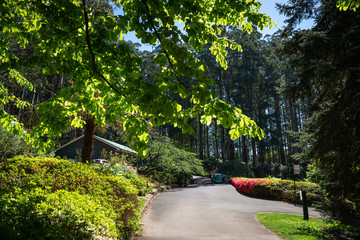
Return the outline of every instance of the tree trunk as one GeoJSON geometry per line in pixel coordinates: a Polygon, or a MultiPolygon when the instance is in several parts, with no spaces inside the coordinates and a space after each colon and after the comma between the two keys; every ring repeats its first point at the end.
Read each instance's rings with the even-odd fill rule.
{"type": "Polygon", "coordinates": [[[241,157],[242,159],[241,154],[241,138],[239,138],[238,141],[238,157],[239,161],[241,161],[241,157]]]}
{"type": "Polygon", "coordinates": [[[234,141],[230,138],[230,134],[228,133],[226,133],[227,142],[226,145],[226,159],[229,160],[234,160],[235,158],[235,150],[234,141]]]}
{"type": "Polygon", "coordinates": [[[286,165],[285,158],[283,143],[282,129],[281,124],[281,114],[280,109],[279,96],[276,94],[274,98],[275,102],[275,116],[276,126],[278,141],[278,146],[280,158],[280,162],[282,165],[286,165]]]}
{"type": "Polygon", "coordinates": [[[264,177],[264,170],[265,154],[265,147],[264,143],[260,142],[259,145],[259,155],[260,171],[260,177],[264,177]]]}
{"type": "Polygon", "coordinates": [[[223,126],[221,126],[221,156],[223,163],[226,159],[225,148],[225,131],[223,126]]]}
{"type": "Polygon", "coordinates": [[[253,155],[252,159],[253,161],[253,168],[256,169],[257,167],[257,161],[256,157],[257,159],[256,153],[256,149],[255,138],[251,138],[251,142],[253,155]]]}
{"type": "Polygon", "coordinates": [[[209,136],[209,126],[207,126],[206,129],[206,139],[207,153],[207,159],[211,158],[210,157],[210,151],[209,136]]]}
{"type": "Polygon", "coordinates": [[[218,142],[218,138],[217,134],[218,130],[217,120],[215,118],[215,135],[214,133],[215,139],[215,158],[218,159],[219,159],[219,149],[218,142]]]}
{"type": "Polygon", "coordinates": [[[272,153],[272,160],[274,164],[278,164],[277,163],[275,156],[274,148],[272,145],[271,149],[272,153]]]}
{"type": "Polygon", "coordinates": [[[85,121],[84,132],[84,140],[82,148],[81,159],[82,163],[90,163],[93,150],[94,134],[95,126],[95,117],[90,115],[89,115],[85,121]]]}
{"type": "Polygon", "coordinates": [[[204,159],[204,153],[203,148],[204,150],[203,134],[203,125],[201,123],[200,118],[200,114],[198,119],[199,129],[199,159],[204,159]]]}
{"type": "Polygon", "coordinates": [[[243,157],[242,157],[244,162],[246,163],[244,164],[248,164],[248,156],[246,142],[246,136],[242,136],[242,153],[243,157]]]}

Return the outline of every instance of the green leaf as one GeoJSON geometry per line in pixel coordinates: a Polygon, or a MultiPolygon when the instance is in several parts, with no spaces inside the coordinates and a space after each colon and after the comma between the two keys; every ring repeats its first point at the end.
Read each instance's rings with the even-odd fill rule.
{"type": "Polygon", "coordinates": [[[208,116],[205,115],[201,116],[201,123],[203,124],[207,124],[205,125],[210,126],[212,121],[212,116],[208,116]]]}

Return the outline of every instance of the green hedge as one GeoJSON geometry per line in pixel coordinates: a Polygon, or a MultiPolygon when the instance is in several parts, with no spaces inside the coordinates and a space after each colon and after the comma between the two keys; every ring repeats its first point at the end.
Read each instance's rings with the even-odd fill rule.
{"type": "Polygon", "coordinates": [[[260,185],[256,185],[253,189],[254,193],[254,197],[257,197],[266,199],[283,201],[292,203],[297,204],[302,204],[300,197],[300,191],[307,191],[307,200],[310,207],[318,202],[324,201],[325,195],[323,191],[319,185],[315,183],[299,181],[295,182],[295,189],[294,187],[294,181],[289,180],[273,179],[272,184],[264,186],[260,185]],[[296,193],[294,195],[294,188],[296,193]]]}
{"type": "MultiPolygon", "coordinates": [[[[98,232],[95,227],[88,227],[94,230],[84,232],[84,234],[104,234],[105,238],[108,230],[110,234],[117,234],[120,239],[129,239],[130,235],[140,230],[140,208],[138,203],[137,190],[128,179],[98,171],[90,166],[80,163],[74,163],[70,161],[52,158],[40,158],[14,157],[0,167],[0,193],[3,205],[1,209],[13,208],[14,217],[20,220],[18,226],[27,222],[29,216],[23,216],[22,211],[18,211],[16,206],[23,206],[20,197],[33,196],[41,202],[33,202],[31,208],[44,206],[50,202],[58,203],[59,211],[67,211],[70,205],[60,204],[56,199],[66,198],[69,202],[73,202],[74,206],[81,203],[85,206],[90,206],[93,202],[97,203],[89,211],[96,209],[100,206],[108,209],[107,215],[114,221],[117,230],[113,231],[111,227],[107,227],[105,232],[98,232]],[[5,203],[10,201],[15,198],[14,205],[5,203]],[[39,196],[40,188],[43,192],[43,196],[39,196]]],[[[65,217],[75,219],[76,224],[80,224],[84,222],[91,224],[98,219],[107,219],[101,215],[106,213],[102,210],[94,210],[94,214],[98,213],[100,215],[85,214],[83,219],[77,211],[83,212],[81,207],[72,213],[78,217],[70,216],[65,217]]],[[[53,220],[58,219],[57,215],[45,215],[53,220]]],[[[38,239],[48,239],[43,235],[39,235],[38,239]]],[[[39,210],[38,213],[44,214],[44,210],[39,210]]],[[[90,238],[85,237],[82,239],[92,239],[94,236],[90,238]]],[[[18,231],[15,228],[10,231],[18,231]]],[[[51,209],[56,207],[51,205],[51,209]]],[[[29,239],[27,237],[19,239],[29,239]]],[[[100,226],[104,223],[99,222],[100,226]]]]}
{"type": "MultiPolygon", "coordinates": [[[[272,183],[268,184],[251,184],[251,193],[247,193],[242,191],[240,187],[233,184],[237,189],[241,193],[252,197],[271,200],[275,200],[288,202],[296,204],[302,204],[300,198],[300,191],[307,191],[307,198],[309,206],[311,206],[319,202],[323,202],[325,199],[325,195],[323,191],[319,185],[315,183],[300,181],[295,181],[295,192],[294,189],[294,181],[288,180],[283,180],[275,178],[270,179],[265,179],[272,183]]],[[[235,178],[231,180],[232,184],[236,178],[235,178]]],[[[239,179],[244,179],[243,177],[239,179]]],[[[248,179],[251,180],[251,178],[248,179]]]]}

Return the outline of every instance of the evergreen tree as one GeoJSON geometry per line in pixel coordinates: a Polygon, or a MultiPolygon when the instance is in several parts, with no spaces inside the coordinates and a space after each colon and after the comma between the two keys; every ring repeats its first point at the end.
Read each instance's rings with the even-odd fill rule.
{"type": "Polygon", "coordinates": [[[321,1],[316,18],[316,26],[312,29],[295,33],[284,47],[285,52],[296,56],[293,63],[300,79],[287,83],[287,91],[299,97],[306,96],[311,100],[311,115],[303,135],[306,139],[308,146],[304,158],[313,162],[320,170],[324,178],[322,183],[334,205],[330,210],[333,215],[345,221],[351,220],[351,213],[360,211],[360,163],[359,159],[360,151],[360,62],[359,56],[360,52],[360,13],[351,11],[341,12],[336,7],[336,1],[321,1]],[[347,207],[338,207],[346,205],[344,199],[350,200],[354,205],[350,212],[347,207]]]}

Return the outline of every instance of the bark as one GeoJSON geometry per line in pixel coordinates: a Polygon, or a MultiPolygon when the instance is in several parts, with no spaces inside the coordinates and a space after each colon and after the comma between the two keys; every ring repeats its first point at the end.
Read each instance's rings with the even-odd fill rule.
{"type": "Polygon", "coordinates": [[[259,148],[258,146],[259,156],[259,160],[258,158],[260,165],[260,177],[264,177],[264,170],[265,154],[265,143],[266,142],[263,141],[259,142],[259,148]]]}
{"type": "Polygon", "coordinates": [[[90,115],[86,117],[85,123],[86,121],[84,128],[84,141],[83,143],[81,157],[82,163],[90,163],[93,150],[94,136],[95,126],[95,117],[90,115]]]}
{"type": "MultiPolygon", "coordinates": [[[[287,158],[284,159],[287,159],[286,165],[291,165],[292,161],[292,159],[290,159],[291,154],[292,156],[292,150],[291,137],[288,132],[287,134],[285,131],[285,147],[287,144],[287,158]]],[[[284,126],[289,126],[287,120],[286,115],[287,117],[286,109],[283,109],[283,118],[284,126]]]]}
{"type": "Polygon", "coordinates": [[[242,136],[242,153],[243,157],[242,157],[244,162],[247,164],[248,164],[248,153],[246,143],[246,137],[244,136],[242,136]]]}
{"type": "Polygon", "coordinates": [[[257,160],[256,149],[255,138],[251,138],[251,142],[253,154],[252,156],[253,164],[253,168],[256,169],[257,165],[257,160]]]}
{"type": "Polygon", "coordinates": [[[241,162],[242,157],[241,156],[241,138],[239,138],[238,141],[238,158],[241,162]]]}
{"type": "Polygon", "coordinates": [[[303,127],[302,124],[301,112],[300,105],[297,109],[297,115],[299,127],[299,133],[301,131],[303,127]]]}
{"type": "Polygon", "coordinates": [[[221,126],[221,155],[222,161],[225,161],[226,160],[225,147],[225,131],[223,126],[221,126]]]}
{"type": "Polygon", "coordinates": [[[202,126],[200,119],[200,115],[199,118],[198,122],[199,126],[199,159],[204,159],[204,150],[203,152],[204,148],[203,135],[203,124],[202,126]]]}
{"type": "Polygon", "coordinates": [[[226,153],[226,159],[229,160],[234,160],[235,158],[235,149],[234,142],[230,137],[229,133],[227,133],[226,136],[227,136],[226,153]]]}
{"type": "Polygon", "coordinates": [[[286,165],[285,158],[283,143],[282,129],[281,122],[281,114],[280,109],[279,96],[276,94],[274,98],[275,102],[275,116],[276,126],[278,141],[278,147],[280,158],[280,162],[282,165],[286,165]]]}
{"type": "Polygon", "coordinates": [[[218,138],[217,134],[218,130],[217,120],[215,120],[215,155],[216,159],[219,159],[219,149],[218,142],[218,138]]]}
{"type": "Polygon", "coordinates": [[[272,159],[274,164],[278,163],[277,162],[275,156],[274,148],[272,145],[271,149],[272,153],[272,159]]]}
{"type": "Polygon", "coordinates": [[[210,157],[210,151],[209,136],[209,126],[207,126],[206,129],[206,140],[207,154],[207,159],[211,158],[210,157]]]}

